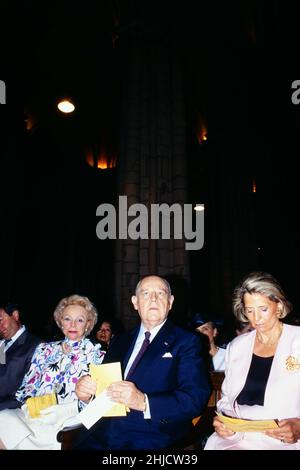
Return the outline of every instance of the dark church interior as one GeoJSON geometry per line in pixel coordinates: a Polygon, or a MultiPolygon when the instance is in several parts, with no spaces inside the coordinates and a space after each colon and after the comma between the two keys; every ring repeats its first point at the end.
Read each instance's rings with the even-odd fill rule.
{"type": "Polygon", "coordinates": [[[24,315],[24,321],[34,333],[49,339],[53,333],[52,313],[60,298],[76,293],[88,296],[97,307],[102,318],[116,318],[126,330],[137,323],[137,315],[129,302],[136,284],[143,275],[153,273],[169,278],[175,298],[172,319],[186,328],[194,314],[201,312],[230,324],[232,317],[231,299],[234,287],[248,272],[259,270],[270,272],[279,280],[294,307],[293,315],[299,319],[300,304],[298,270],[299,263],[298,172],[300,145],[300,105],[292,102],[292,83],[298,79],[295,60],[299,35],[295,14],[279,1],[269,2],[254,0],[231,2],[121,0],[41,2],[28,0],[15,7],[8,1],[2,2],[0,79],[6,84],[6,103],[1,105],[0,173],[1,177],[0,229],[0,298],[17,300],[24,315]],[[99,239],[96,233],[98,205],[107,203],[118,209],[118,197],[127,196],[128,205],[139,203],[149,208],[151,204],[204,204],[204,246],[198,250],[185,250],[185,239],[99,239]],[[73,113],[63,115],[56,106],[61,98],[70,98],[76,107],[73,113]]]}

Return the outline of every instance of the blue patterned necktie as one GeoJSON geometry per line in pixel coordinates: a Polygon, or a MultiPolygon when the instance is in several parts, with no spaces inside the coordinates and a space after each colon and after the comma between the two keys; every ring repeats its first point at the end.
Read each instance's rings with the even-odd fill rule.
{"type": "Polygon", "coordinates": [[[133,362],[127,374],[126,380],[132,374],[142,357],[145,352],[149,346],[150,344],[150,338],[149,340],[151,333],[148,331],[146,331],[145,334],[145,338],[138,353],[133,362]]]}

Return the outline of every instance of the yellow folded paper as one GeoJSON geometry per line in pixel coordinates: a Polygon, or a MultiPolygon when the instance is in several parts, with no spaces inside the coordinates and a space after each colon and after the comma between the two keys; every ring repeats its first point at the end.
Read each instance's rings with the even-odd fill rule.
{"type": "Polygon", "coordinates": [[[235,432],[262,432],[269,429],[273,429],[278,427],[277,421],[273,419],[269,420],[253,420],[234,418],[225,416],[217,412],[216,413],[223,423],[231,430],[235,432]]]}
{"type": "Polygon", "coordinates": [[[36,418],[40,416],[40,411],[49,407],[57,404],[56,394],[54,393],[50,393],[52,394],[48,394],[41,396],[31,397],[26,400],[26,404],[31,418],[36,418]]]}
{"type": "MultiPolygon", "coordinates": [[[[120,361],[115,363],[111,363],[98,365],[90,364],[90,372],[91,378],[95,381],[97,385],[96,396],[97,396],[112,383],[122,380],[122,374],[120,361]]],[[[126,407],[122,404],[116,403],[110,410],[106,412],[103,416],[107,417],[118,416],[126,416],[126,407]]]]}

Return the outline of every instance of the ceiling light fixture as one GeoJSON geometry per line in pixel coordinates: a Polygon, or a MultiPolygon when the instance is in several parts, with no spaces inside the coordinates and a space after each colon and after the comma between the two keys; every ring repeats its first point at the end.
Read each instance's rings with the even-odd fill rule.
{"type": "Polygon", "coordinates": [[[66,114],[72,113],[75,109],[75,107],[72,101],[68,99],[62,99],[57,105],[58,109],[62,112],[66,114]]]}

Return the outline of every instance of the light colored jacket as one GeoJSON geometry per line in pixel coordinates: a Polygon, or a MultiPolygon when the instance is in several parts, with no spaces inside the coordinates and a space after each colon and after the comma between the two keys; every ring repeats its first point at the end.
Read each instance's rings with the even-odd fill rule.
{"type": "MultiPolygon", "coordinates": [[[[289,358],[294,357],[300,365],[300,326],[283,325],[282,335],[279,340],[272,364],[265,392],[264,406],[237,405],[236,399],[243,388],[247,378],[252,358],[256,333],[255,330],[237,337],[226,348],[226,360],[225,377],[222,387],[222,397],[217,404],[218,410],[230,416],[248,419],[283,419],[300,417],[300,367],[289,368],[289,358]]],[[[262,441],[259,448],[271,449],[280,447],[300,449],[300,440],[295,444],[286,444],[260,433],[236,433],[232,438],[222,439],[215,433],[208,439],[205,449],[224,449],[240,441],[249,439],[253,442],[256,437],[258,442],[262,441]]]]}

